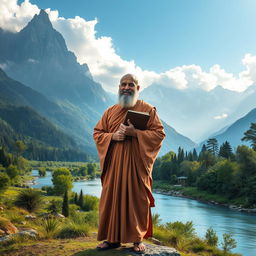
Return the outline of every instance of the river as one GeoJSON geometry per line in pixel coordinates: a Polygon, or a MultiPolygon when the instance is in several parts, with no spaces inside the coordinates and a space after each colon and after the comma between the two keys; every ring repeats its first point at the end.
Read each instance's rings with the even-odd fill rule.
{"type": "MultiPolygon", "coordinates": [[[[152,213],[159,213],[163,223],[167,222],[182,221],[180,222],[192,221],[197,234],[201,237],[204,237],[206,231],[210,226],[215,230],[219,238],[219,242],[222,242],[222,233],[232,233],[234,238],[237,242],[237,248],[233,249],[232,252],[240,253],[245,256],[256,256],[256,214],[243,213],[232,210],[225,207],[202,203],[195,200],[184,198],[164,195],[153,193],[155,200],[156,207],[152,208],[152,213]]],[[[82,188],[84,194],[94,195],[99,197],[101,192],[101,186],[100,179],[95,180],[74,182],[73,191],[79,193],[82,188]]],[[[36,184],[32,185],[33,188],[40,188],[45,185],[52,186],[51,177],[51,173],[48,171],[46,177],[38,178],[37,177],[36,184]]],[[[36,177],[39,173],[35,170],[33,170],[31,175],[36,177]]]]}

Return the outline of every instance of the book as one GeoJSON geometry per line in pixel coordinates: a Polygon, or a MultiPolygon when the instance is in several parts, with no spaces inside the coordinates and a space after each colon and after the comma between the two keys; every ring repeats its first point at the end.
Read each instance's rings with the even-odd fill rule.
{"type": "Polygon", "coordinates": [[[147,124],[150,116],[148,112],[142,112],[130,110],[128,110],[126,114],[125,120],[124,121],[124,125],[128,125],[128,118],[132,124],[133,124],[136,129],[145,130],[147,129],[147,124]]]}

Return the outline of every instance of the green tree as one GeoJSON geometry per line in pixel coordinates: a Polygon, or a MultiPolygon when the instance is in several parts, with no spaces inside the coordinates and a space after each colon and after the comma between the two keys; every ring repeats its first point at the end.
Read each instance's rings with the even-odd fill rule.
{"type": "Polygon", "coordinates": [[[207,244],[209,244],[211,246],[217,246],[218,244],[218,237],[216,233],[212,228],[208,228],[205,235],[205,240],[206,238],[207,244]]]}
{"type": "Polygon", "coordinates": [[[19,140],[15,142],[15,150],[17,154],[17,157],[21,156],[26,149],[27,148],[23,141],[19,140]]]}
{"type": "Polygon", "coordinates": [[[40,177],[42,177],[46,176],[46,168],[44,167],[39,167],[38,169],[38,173],[40,177]]]}
{"type": "Polygon", "coordinates": [[[39,209],[42,205],[43,200],[40,192],[31,188],[23,190],[18,194],[15,204],[17,206],[23,208],[30,212],[34,212],[39,209]]]}
{"type": "Polygon", "coordinates": [[[184,161],[185,156],[184,155],[184,151],[180,146],[178,149],[178,155],[177,159],[178,163],[182,163],[180,162],[184,161]]]}
{"type": "Polygon", "coordinates": [[[229,142],[227,141],[226,141],[220,146],[219,155],[219,156],[224,158],[231,159],[232,159],[234,155],[233,155],[231,146],[229,142]]]}
{"type": "Polygon", "coordinates": [[[215,156],[219,155],[218,154],[218,142],[216,138],[211,138],[207,140],[207,144],[206,146],[207,150],[213,154],[215,156]]]}
{"type": "Polygon", "coordinates": [[[61,201],[57,200],[52,200],[47,208],[48,212],[52,214],[58,214],[56,213],[60,212],[62,204],[61,201]]]}
{"type": "Polygon", "coordinates": [[[52,179],[53,184],[55,193],[59,195],[62,195],[66,192],[64,191],[69,191],[71,190],[73,186],[72,177],[70,171],[66,168],[59,168],[53,172],[52,179]]]}
{"type": "Polygon", "coordinates": [[[10,181],[9,176],[5,173],[0,173],[0,193],[3,193],[8,187],[10,183],[10,181]]]}
{"type": "Polygon", "coordinates": [[[96,176],[96,164],[92,163],[88,163],[87,166],[87,172],[89,176],[90,174],[90,177],[94,179],[96,176]]]}
{"type": "Polygon", "coordinates": [[[196,150],[194,147],[193,151],[192,155],[193,153],[193,161],[197,161],[198,159],[198,155],[196,150]]]}
{"type": "Polygon", "coordinates": [[[63,198],[62,210],[62,214],[66,217],[70,216],[69,215],[69,208],[68,195],[68,191],[65,191],[63,198]]]}
{"type": "Polygon", "coordinates": [[[6,172],[10,179],[12,180],[16,177],[18,176],[19,172],[18,168],[16,167],[18,166],[13,165],[9,165],[6,170],[6,172]]]}
{"type": "Polygon", "coordinates": [[[226,253],[231,251],[231,249],[236,248],[237,244],[237,242],[233,238],[231,234],[224,233],[223,236],[223,242],[221,244],[224,251],[226,253]]]}
{"type": "Polygon", "coordinates": [[[82,189],[81,188],[79,197],[78,202],[78,204],[82,209],[84,205],[84,198],[82,189]]]}
{"type": "Polygon", "coordinates": [[[74,203],[77,204],[78,204],[78,197],[77,193],[75,193],[74,198],[74,203]]]}
{"type": "Polygon", "coordinates": [[[244,141],[249,141],[251,142],[251,146],[255,151],[256,149],[256,123],[251,123],[250,128],[244,133],[244,137],[241,139],[244,141]]]}

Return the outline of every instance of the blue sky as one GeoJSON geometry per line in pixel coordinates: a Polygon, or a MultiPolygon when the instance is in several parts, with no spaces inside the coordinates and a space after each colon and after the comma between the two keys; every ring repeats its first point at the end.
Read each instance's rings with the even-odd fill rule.
{"type": "Polygon", "coordinates": [[[0,0],[0,27],[17,32],[21,29],[42,9],[46,9],[54,28],[62,34],[69,50],[74,52],[79,63],[88,65],[93,78],[98,82],[108,91],[115,93],[120,77],[126,73],[133,73],[138,76],[142,89],[154,84],[161,85],[182,90],[197,88],[209,91],[217,86],[221,86],[226,89],[242,92],[252,85],[256,83],[256,34],[253,30],[256,26],[256,1],[252,0],[131,0],[61,0],[0,0]]]}
{"type": "Polygon", "coordinates": [[[112,38],[114,47],[119,55],[126,60],[136,60],[136,64],[145,69],[161,72],[176,66],[193,64],[200,65],[205,71],[215,64],[220,64],[226,71],[237,73],[241,71],[242,67],[241,60],[246,53],[256,54],[256,33],[253,28],[256,26],[256,1],[252,0],[143,0],[109,0],[105,1],[99,0],[78,0],[74,1],[56,0],[31,0],[30,2],[36,4],[41,8],[45,8],[58,9],[60,16],[67,18],[72,18],[75,16],[80,16],[90,21],[96,17],[99,21],[96,27],[97,32],[97,36],[108,36],[112,38]]]}

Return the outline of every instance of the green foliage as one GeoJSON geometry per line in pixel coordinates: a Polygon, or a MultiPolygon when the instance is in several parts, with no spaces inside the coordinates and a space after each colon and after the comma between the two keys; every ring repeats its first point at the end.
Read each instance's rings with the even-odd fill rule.
{"type": "Polygon", "coordinates": [[[87,236],[89,235],[89,232],[90,228],[88,224],[84,223],[77,223],[73,221],[69,221],[60,231],[58,234],[58,238],[73,238],[87,236]]]}
{"type": "Polygon", "coordinates": [[[84,198],[84,203],[82,209],[85,211],[93,211],[98,209],[99,199],[98,197],[90,195],[85,195],[84,198]]]}
{"type": "Polygon", "coordinates": [[[229,252],[234,248],[236,248],[237,244],[237,242],[233,238],[231,234],[224,233],[223,236],[223,240],[221,244],[224,251],[225,252],[229,252]]]}
{"type": "Polygon", "coordinates": [[[19,207],[23,208],[30,212],[34,212],[38,210],[42,205],[42,196],[40,192],[36,190],[30,188],[28,189],[27,189],[20,191],[15,202],[15,205],[19,207]]]}
{"type": "Polygon", "coordinates": [[[10,181],[9,176],[5,173],[0,173],[0,193],[3,193],[8,187],[10,183],[10,181]]]}
{"type": "Polygon", "coordinates": [[[160,218],[160,214],[156,213],[157,214],[153,214],[152,217],[152,222],[154,226],[157,226],[161,223],[162,219],[160,218]]]}
{"type": "Polygon", "coordinates": [[[211,138],[207,140],[207,144],[206,147],[209,152],[213,154],[213,156],[217,156],[218,152],[218,142],[216,138],[211,138]]]}
{"type": "Polygon", "coordinates": [[[250,141],[251,143],[252,148],[255,150],[256,150],[256,123],[251,123],[250,127],[244,134],[245,136],[241,139],[244,141],[250,141]]]}
{"type": "Polygon", "coordinates": [[[45,218],[38,221],[35,223],[38,225],[38,229],[39,229],[41,233],[44,238],[55,238],[58,234],[62,226],[62,223],[56,218],[45,218]]]}
{"type": "Polygon", "coordinates": [[[191,221],[187,221],[189,222],[184,223],[177,221],[175,222],[167,222],[165,225],[166,229],[169,230],[174,230],[179,234],[185,237],[193,237],[195,234],[195,230],[193,226],[193,222],[191,221]]]}
{"type": "Polygon", "coordinates": [[[98,211],[88,211],[90,212],[86,212],[85,215],[84,219],[85,223],[86,223],[91,226],[94,227],[98,227],[98,211]]]}
{"type": "Polygon", "coordinates": [[[73,186],[72,181],[72,177],[70,171],[66,168],[58,168],[58,169],[54,171],[52,177],[52,181],[54,186],[54,190],[57,195],[62,195],[66,192],[64,191],[69,191],[71,190],[73,186]]]}
{"type": "Polygon", "coordinates": [[[230,143],[227,141],[226,141],[220,146],[219,155],[219,156],[225,158],[229,159],[233,159],[234,157],[230,143]]]}
{"type": "Polygon", "coordinates": [[[78,201],[78,204],[80,207],[82,209],[84,205],[84,198],[83,191],[81,188],[78,201]]]}
{"type": "Polygon", "coordinates": [[[6,170],[7,175],[8,175],[11,180],[15,179],[18,175],[19,174],[19,170],[18,170],[17,166],[13,165],[9,165],[6,170]]]}
{"type": "Polygon", "coordinates": [[[69,215],[69,207],[68,196],[68,192],[67,190],[64,194],[62,208],[62,214],[66,217],[70,216],[69,215]]]}
{"type": "Polygon", "coordinates": [[[53,201],[52,199],[48,207],[47,208],[48,212],[54,215],[60,212],[61,212],[62,206],[62,201],[60,200],[54,199],[53,201]]]}
{"type": "Polygon", "coordinates": [[[39,167],[38,169],[38,173],[40,177],[42,177],[46,176],[46,168],[42,167],[39,167]]]}
{"type": "Polygon", "coordinates": [[[217,246],[218,242],[218,237],[216,233],[212,228],[208,228],[205,235],[205,240],[206,238],[207,244],[208,244],[212,246],[217,246]]]}

